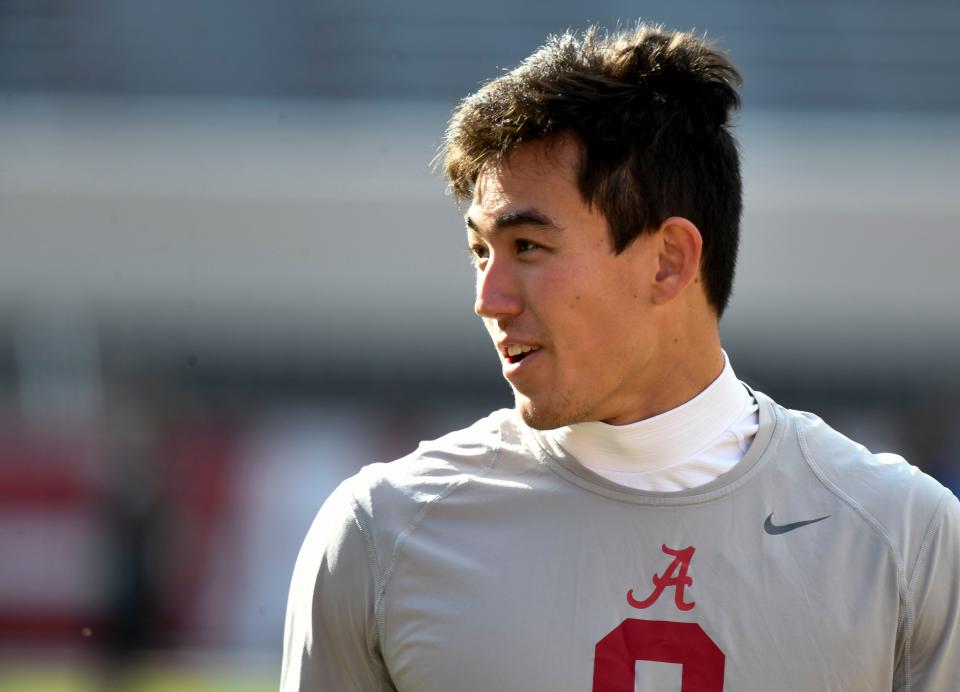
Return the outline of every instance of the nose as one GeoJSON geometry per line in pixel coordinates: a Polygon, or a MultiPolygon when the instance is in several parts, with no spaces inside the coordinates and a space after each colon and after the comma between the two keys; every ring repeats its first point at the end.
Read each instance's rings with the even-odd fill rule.
{"type": "Polygon", "coordinates": [[[524,307],[517,279],[507,264],[490,257],[483,269],[477,271],[476,282],[476,296],[474,308],[474,313],[483,318],[501,319],[514,316],[520,313],[524,307]]]}

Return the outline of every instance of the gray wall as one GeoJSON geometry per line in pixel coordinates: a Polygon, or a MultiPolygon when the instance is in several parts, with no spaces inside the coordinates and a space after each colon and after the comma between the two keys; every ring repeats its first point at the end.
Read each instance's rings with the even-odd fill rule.
{"type": "MultiPolygon", "coordinates": [[[[5,143],[0,179],[0,317],[8,326],[69,313],[90,319],[118,349],[193,351],[247,359],[381,361],[453,369],[486,354],[486,344],[471,310],[471,278],[463,243],[461,214],[430,167],[449,103],[326,102],[16,95],[0,110],[0,139],[5,143]]],[[[954,116],[809,113],[753,110],[744,114],[737,128],[745,160],[746,204],[742,258],[733,305],[723,327],[728,344],[763,360],[798,357],[818,367],[869,371],[892,359],[910,358],[919,373],[935,366],[956,373],[955,353],[960,352],[960,297],[953,280],[960,243],[960,200],[956,194],[960,131],[954,116]]]]}
{"type": "Polygon", "coordinates": [[[706,32],[732,51],[746,76],[745,100],[752,107],[930,110],[956,112],[960,107],[958,38],[960,34],[960,5],[951,0],[808,0],[804,2],[772,2],[765,0],[642,2],[615,0],[603,2],[485,0],[480,2],[349,0],[263,2],[259,0],[166,0],[88,0],[72,3],[0,0],[0,89],[264,96],[457,99],[503,67],[512,67],[550,34],[594,21],[606,26],[631,23],[638,18],[706,32]]]}
{"type": "Polygon", "coordinates": [[[747,192],[743,253],[735,300],[723,327],[727,345],[770,371],[803,362],[821,376],[873,377],[897,363],[909,382],[954,382],[960,326],[952,266],[958,249],[957,155],[960,148],[960,5],[953,1],[731,2],[609,2],[591,5],[571,2],[312,2],[91,0],[69,3],[0,0],[0,378],[35,350],[22,345],[55,333],[107,353],[110,359],[197,360],[249,367],[313,369],[360,363],[374,380],[386,371],[496,371],[478,324],[470,315],[471,291],[458,212],[427,168],[455,100],[525,56],[550,33],[596,21],[609,26],[642,18],[705,32],[731,50],[745,77],[743,115],[738,130],[744,152],[747,192]]]}

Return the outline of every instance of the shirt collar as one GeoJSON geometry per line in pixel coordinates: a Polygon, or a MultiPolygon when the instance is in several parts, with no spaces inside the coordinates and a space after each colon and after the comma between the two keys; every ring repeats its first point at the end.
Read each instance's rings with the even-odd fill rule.
{"type": "Polygon", "coordinates": [[[724,367],[720,375],[702,392],[682,405],[651,418],[620,426],[599,422],[585,422],[550,430],[532,430],[543,446],[553,454],[565,456],[570,455],[593,468],[617,471],[651,471],[675,464],[694,455],[710,446],[740,419],[746,408],[754,403],[751,395],[737,378],[725,352],[724,367]]]}

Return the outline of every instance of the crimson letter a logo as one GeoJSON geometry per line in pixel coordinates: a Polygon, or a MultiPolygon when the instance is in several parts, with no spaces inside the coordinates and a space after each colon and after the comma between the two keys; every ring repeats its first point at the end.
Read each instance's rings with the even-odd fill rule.
{"type": "Polygon", "coordinates": [[[662,575],[655,575],[652,579],[654,590],[646,599],[636,600],[633,589],[629,590],[627,594],[627,600],[630,605],[639,609],[645,609],[654,604],[667,587],[675,587],[675,603],[678,609],[686,612],[695,606],[695,602],[684,602],[684,588],[692,585],[693,579],[686,574],[696,548],[692,546],[679,550],[673,550],[664,544],[661,548],[662,552],[674,558],[662,575]]]}

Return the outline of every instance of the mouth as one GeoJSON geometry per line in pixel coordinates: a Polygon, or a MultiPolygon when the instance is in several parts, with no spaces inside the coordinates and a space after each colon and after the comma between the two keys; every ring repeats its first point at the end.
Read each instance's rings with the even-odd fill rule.
{"type": "Polygon", "coordinates": [[[505,346],[501,347],[500,351],[503,358],[506,362],[512,365],[517,365],[532,354],[540,350],[539,346],[524,345],[518,344],[510,344],[505,346]]]}

